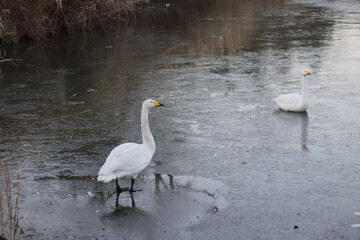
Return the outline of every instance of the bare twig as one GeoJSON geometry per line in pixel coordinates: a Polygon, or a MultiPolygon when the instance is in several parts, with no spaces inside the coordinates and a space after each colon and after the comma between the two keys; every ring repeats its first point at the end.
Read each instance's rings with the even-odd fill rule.
{"type": "Polygon", "coordinates": [[[21,191],[19,180],[19,174],[17,174],[17,180],[15,184],[14,183],[14,187],[16,190],[16,197],[15,201],[12,206],[14,210],[13,219],[13,238],[14,240],[16,239],[16,235],[19,229],[19,203],[20,189],[21,191]]]}
{"type": "MultiPolygon", "coordinates": [[[[2,201],[2,194],[0,190],[0,236],[4,234],[5,229],[5,225],[3,221],[3,216],[2,201]]],[[[1,155],[0,157],[1,159],[1,155]]]]}
{"type": "Polygon", "coordinates": [[[5,193],[7,202],[8,214],[9,226],[10,240],[12,240],[12,213],[11,200],[11,196],[10,181],[6,165],[4,161],[2,159],[1,162],[4,170],[5,180],[5,193]]]}
{"type": "Polygon", "coordinates": [[[0,59],[0,63],[5,62],[9,62],[14,65],[16,66],[20,66],[13,61],[21,61],[24,59],[2,59],[1,61],[0,59]]]}

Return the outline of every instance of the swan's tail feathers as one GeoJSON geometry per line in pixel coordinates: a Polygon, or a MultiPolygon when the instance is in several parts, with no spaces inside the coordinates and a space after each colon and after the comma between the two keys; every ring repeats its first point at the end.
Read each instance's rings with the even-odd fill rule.
{"type": "Polygon", "coordinates": [[[108,175],[99,175],[97,179],[97,181],[102,182],[109,182],[116,178],[117,177],[112,174],[108,175]]]}
{"type": "Polygon", "coordinates": [[[280,100],[281,102],[281,98],[280,97],[282,96],[279,96],[273,99],[276,103],[276,104],[280,106],[281,104],[280,100]]]}

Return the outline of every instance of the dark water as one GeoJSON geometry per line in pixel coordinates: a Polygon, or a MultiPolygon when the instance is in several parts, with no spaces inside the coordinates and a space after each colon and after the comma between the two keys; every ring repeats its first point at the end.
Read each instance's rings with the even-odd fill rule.
{"type": "Polygon", "coordinates": [[[12,176],[19,172],[21,179],[21,214],[26,216],[21,223],[28,239],[46,239],[360,239],[360,205],[359,175],[360,129],[360,82],[360,2],[351,0],[341,1],[199,1],[195,6],[185,2],[181,5],[174,3],[160,16],[138,17],[136,23],[87,38],[80,37],[6,48],[7,57],[24,59],[18,67],[2,63],[0,84],[0,153],[6,161],[12,176]],[[115,183],[96,183],[97,172],[112,148],[121,142],[140,142],[140,103],[149,97],[158,100],[167,107],[153,110],[150,115],[150,124],[157,146],[153,161],[136,182],[136,186],[145,190],[131,197],[128,193],[121,194],[116,207],[115,183]],[[273,99],[281,94],[300,91],[301,72],[306,69],[311,72],[308,91],[310,104],[308,113],[298,114],[278,111],[273,99]]]}

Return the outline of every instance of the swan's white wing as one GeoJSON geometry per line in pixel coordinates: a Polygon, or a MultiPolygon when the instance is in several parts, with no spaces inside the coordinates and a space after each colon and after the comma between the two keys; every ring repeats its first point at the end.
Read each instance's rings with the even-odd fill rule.
{"type": "Polygon", "coordinates": [[[137,174],[143,170],[147,166],[151,159],[151,154],[149,150],[141,144],[133,143],[125,143],[118,146],[111,151],[104,164],[99,170],[99,174],[98,181],[108,182],[116,178],[129,177],[136,178],[137,174]]]}
{"type": "Polygon", "coordinates": [[[297,108],[300,105],[302,97],[300,94],[295,93],[292,93],[288,94],[282,95],[276,98],[275,99],[276,103],[278,104],[280,108],[286,111],[290,111],[297,108]]]}

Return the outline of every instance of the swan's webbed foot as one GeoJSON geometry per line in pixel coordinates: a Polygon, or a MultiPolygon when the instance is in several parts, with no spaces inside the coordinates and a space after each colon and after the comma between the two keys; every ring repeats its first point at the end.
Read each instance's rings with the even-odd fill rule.
{"type": "Polygon", "coordinates": [[[143,190],[141,189],[134,189],[133,187],[135,180],[133,179],[131,179],[131,186],[129,191],[130,193],[139,192],[143,190]]]}
{"type": "Polygon", "coordinates": [[[132,193],[143,191],[143,189],[130,189],[129,192],[132,193]]]}
{"type": "Polygon", "coordinates": [[[125,191],[129,191],[129,188],[127,187],[123,188],[116,188],[117,192],[120,193],[125,191]]]}

